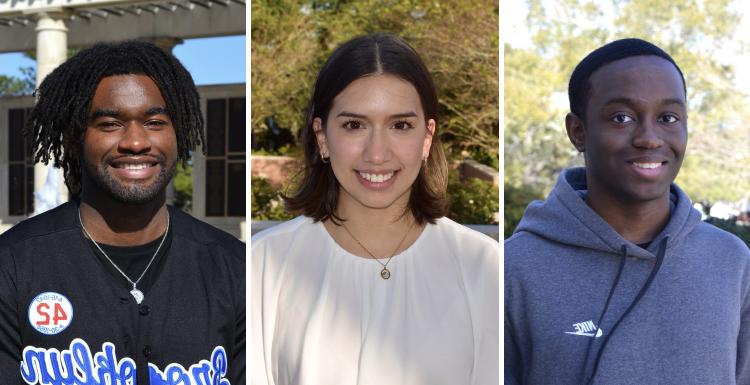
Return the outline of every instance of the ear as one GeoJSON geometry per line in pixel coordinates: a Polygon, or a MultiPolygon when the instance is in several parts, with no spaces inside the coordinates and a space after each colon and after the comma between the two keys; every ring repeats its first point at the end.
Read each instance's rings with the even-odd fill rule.
{"type": "Polygon", "coordinates": [[[329,154],[327,146],[325,130],[324,132],[322,125],[322,120],[319,118],[314,118],[312,122],[312,127],[315,134],[318,147],[320,153],[323,158],[328,158],[329,154]]]}
{"type": "Polygon", "coordinates": [[[436,127],[436,123],[434,119],[429,119],[427,123],[427,128],[424,140],[423,145],[422,159],[425,160],[429,157],[432,140],[435,132],[436,127]]]}
{"type": "Polygon", "coordinates": [[[585,152],[585,128],[582,120],[576,115],[571,112],[566,115],[565,121],[566,129],[569,139],[576,149],[581,153],[585,152]]]}

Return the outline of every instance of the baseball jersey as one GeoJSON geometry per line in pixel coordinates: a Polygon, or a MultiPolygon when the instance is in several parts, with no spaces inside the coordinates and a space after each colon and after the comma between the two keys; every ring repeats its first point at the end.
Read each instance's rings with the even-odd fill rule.
{"type": "Polygon", "coordinates": [[[113,276],[101,259],[97,257],[82,232],[75,201],[68,203],[22,222],[0,236],[0,384],[27,384],[152,385],[165,384],[206,385],[210,384],[235,385],[245,384],[245,245],[236,238],[169,206],[171,226],[169,246],[142,302],[138,305],[129,291],[133,288],[121,277],[113,276]]]}

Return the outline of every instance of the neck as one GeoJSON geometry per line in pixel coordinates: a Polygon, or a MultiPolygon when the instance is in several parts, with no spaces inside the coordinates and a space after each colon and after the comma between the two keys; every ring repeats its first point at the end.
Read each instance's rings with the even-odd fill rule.
{"type": "Polygon", "coordinates": [[[408,207],[408,193],[405,199],[399,199],[388,207],[384,208],[372,208],[364,206],[352,199],[344,199],[340,195],[336,208],[336,213],[338,217],[345,221],[346,226],[352,231],[359,230],[355,233],[358,237],[360,233],[373,233],[401,231],[401,235],[412,222],[414,217],[408,207]]]}
{"type": "Polygon", "coordinates": [[[81,197],[80,211],[83,224],[96,242],[106,244],[120,246],[133,246],[148,243],[162,236],[166,228],[168,214],[165,194],[160,194],[158,198],[143,204],[131,204],[119,202],[104,194],[86,194],[85,190],[81,197]]]}
{"type": "Polygon", "coordinates": [[[339,245],[353,254],[367,258],[387,258],[408,248],[418,237],[423,226],[417,225],[410,210],[405,211],[406,204],[397,202],[386,208],[369,208],[349,199],[339,199],[336,210],[336,215],[344,221],[341,225],[334,224],[332,220],[327,220],[324,224],[329,233],[339,245]],[[359,243],[367,249],[363,250],[359,243]]]}
{"type": "Polygon", "coordinates": [[[586,203],[624,238],[629,241],[638,244],[649,242],[655,238],[667,224],[670,216],[669,194],[654,200],[643,202],[625,202],[612,198],[610,194],[606,194],[596,190],[589,190],[586,200],[586,203]]]}

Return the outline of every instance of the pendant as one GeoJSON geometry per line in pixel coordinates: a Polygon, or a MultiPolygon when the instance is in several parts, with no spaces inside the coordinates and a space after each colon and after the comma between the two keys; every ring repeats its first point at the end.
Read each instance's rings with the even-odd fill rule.
{"type": "Polygon", "coordinates": [[[139,290],[135,288],[134,289],[130,291],[130,293],[134,298],[136,300],[137,304],[141,304],[144,298],[144,294],[139,290]]]}
{"type": "Polygon", "coordinates": [[[381,278],[386,279],[386,280],[390,278],[391,274],[389,270],[385,267],[384,266],[380,273],[381,277],[381,278]]]}

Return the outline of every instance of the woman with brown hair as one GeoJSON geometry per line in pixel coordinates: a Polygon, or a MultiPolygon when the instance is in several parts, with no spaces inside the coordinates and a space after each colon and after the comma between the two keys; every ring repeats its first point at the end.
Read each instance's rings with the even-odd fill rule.
{"type": "Polygon", "coordinates": [[[498,243],[444,217],[446,205],[447,163],[437,132],[437,97],[431,76],[417,53],[402,39],[392,35],[376,34],[352,39],[335,50],[318,75],[302,135],[306,164],[298,191],[285,198],[288,209],[302,213],[300,217],[256,235],[252,240],[252,280],[251,327],[253,384],[498,384],[498,243]]]}

